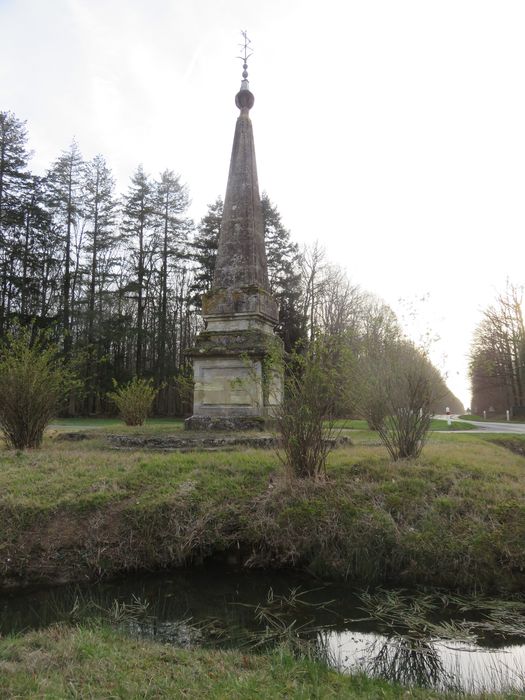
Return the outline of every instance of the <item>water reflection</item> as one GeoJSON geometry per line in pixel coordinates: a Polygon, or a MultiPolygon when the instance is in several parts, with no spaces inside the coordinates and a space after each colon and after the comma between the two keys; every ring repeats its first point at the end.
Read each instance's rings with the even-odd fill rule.
{"type": "Polygon", "coordinates": [[[368,645],[361,663],[363,670],[369,675],[391,680],[402,685],[414,685],[432,688],[443,687],[450,690],[457,690],[457,682],[453,674],[447,672],[437,647],[429,641],[417,641],[400,637],[385,640],[376,640],[368,645]]]}
{"type": "Polygon", "coordinates": [[[0,635],[40,627],[62,620],[76,622],[90,615],[102,614],[125,628],[130,633],[185,647],[208,645],[265,649],[284,643],[295,652],[323,658],[343,672],[359,671],[405,685],[414,685],[441,690],[478,692],[525,688],[525,603],[490,601],[483,599],[454,599],[435,594],[415,595],[404,592],[388,591],[359,595],[345,587],[322,586],[297,574],[203,570],[142,576],[118,582],[79,587],[66,587],[0,597],[0,635]]]}
{"type": "Polygon", "coordinates": [[[335,666],[343,672],[363,672],[370,676],[398,682],[403,685],[416,685],[442,691],[465,692],[500,692],[507,689],[525,693],[525,645],[510,645],[499,648],[485,648],[481,645],[447,642],[436,640],[415,644],[413,640],[408,640],[394,636],[389,638],[379,634],[349,632],[331,633],[322,641],[329,644],[331,657],[335,666]]]}

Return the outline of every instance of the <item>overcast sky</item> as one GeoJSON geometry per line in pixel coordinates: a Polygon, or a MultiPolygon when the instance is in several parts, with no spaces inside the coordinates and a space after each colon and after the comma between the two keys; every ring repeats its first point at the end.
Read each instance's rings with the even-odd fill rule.
{"type": "Polygon", "coordinates": [[[224,195],[236,110],[234,103],[242,68],[238,60],[240,29],[247,29],[255,51],[249,68],[260,185],[278,207],[295,240],[301,244],[320,240],[330,259],[344,267],[352,280],[380,296],[409,322],[408,331],[416,336],[428,330],[442,338],[433,345],[432,356],[461,400],[468,406],[467,357],[471,335],[483,309],[504,286],[507,277],[518,283],[525,282],[525,89],[525,2],[521,0],[257,0],[0,0],[0,108],[27,120],[35,171],[43,171],[75,136],[86,159],[102,152],[123,191],[139,162],[152,176],[169,167],[179,173],[192,192],[192,215],[198,220],[218,194],[224,195]],[[409,321],[408,309],[415,310],[419,321],[409,321]]]}

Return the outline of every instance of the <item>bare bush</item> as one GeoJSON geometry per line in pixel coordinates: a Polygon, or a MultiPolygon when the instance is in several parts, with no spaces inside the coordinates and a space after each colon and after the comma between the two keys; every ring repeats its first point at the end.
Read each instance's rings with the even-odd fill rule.
{"type": "Polygon", "coordinates": [[[154,400],[159,390],[154,388],[152,380],[135,377],[126,384],[120,385],[114,382],[115,390],[107,395],[116,405],[122,418],[127,425],[132,426],[139,426],[143,424],[150,412],[154,400]]]}
{"type": "Polygon", "coordinates": [[[45,428],[54,416],[62,400],[73,383],[72,375],[58,358],[58,350],[56,346],[48,343],[45,335],[41,335],[33,341],[31,328],[18,328],[9,334],[5,345],[0,352],[0,426],[8,446],[18,449],[36,448],[41,445],[45,428]]]}
{"type": "Polygon", "coordinates": [[[284,394],[283,400],[276,413],[277,428],[280,435],[280,458],[291,475],[301,478],[320,478],[325,474],[327,457],[334,444],[336,408],[341,405],[344,392],[344,386],[341,381],[341,365],[343,361],[344,349],[339,341],[333,338],[315,339],[305,353],[294,352],[289,357],[286,364],[284,394]]]}
{"type": "Polygon", "coordinates": [[[432,405],[435,400],[438,387],[437,374],[424,353],[406,340],[384,346],[382,356],[374,355],[374,361],[367,366],[361,394],[361,414],[370,421],[375,417],[377,421],[375,428],[393,460],[405,459],[418,457],[425,443],[432,416],[432,405]]]}

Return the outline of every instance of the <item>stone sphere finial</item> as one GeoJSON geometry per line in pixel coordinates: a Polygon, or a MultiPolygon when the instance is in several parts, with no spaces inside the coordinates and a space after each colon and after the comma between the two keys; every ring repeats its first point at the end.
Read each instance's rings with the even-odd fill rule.
{"type": "MultiPolygon", "coordinates": [[[[254,96],[248,88],[248,86],[244,87],[242,83],[241,89],[237,94],[235,98],[235,103],[237,107],[241,110],[241,114],[246,113],[253,107],[254,101],[254,96]]],[[[247,81],[242,81],[245,82],[247,83],[247,81]]]]}

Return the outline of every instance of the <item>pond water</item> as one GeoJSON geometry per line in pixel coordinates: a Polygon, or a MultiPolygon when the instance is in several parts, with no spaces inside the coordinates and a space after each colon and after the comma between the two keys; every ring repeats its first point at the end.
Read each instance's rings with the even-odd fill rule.
{"type": "Polygon", "coordinates": [[[506,601],[452,596],[438,592],[376,591],[363,593],[342,585],[326,584],[297,573],[246,571],[213,567],[136,576],[112,582],[29,591],[0,595],[0,635],[43,627],[58,621],[77,621],[96,614],[107,616],[133,634],[183,646],[214,646],[264,650],[284,641],[299,651],[322,657],[343,672],[364,671],[369,675],[439,689],[478,691],[525,690],[525,600],[506,601]]]}

